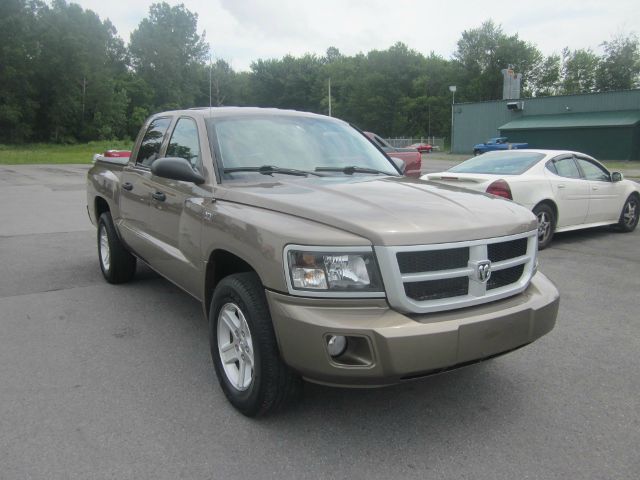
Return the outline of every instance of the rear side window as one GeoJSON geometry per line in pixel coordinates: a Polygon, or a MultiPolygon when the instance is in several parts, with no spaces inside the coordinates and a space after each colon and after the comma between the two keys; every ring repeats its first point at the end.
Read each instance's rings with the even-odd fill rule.
{"type": "Polygon", "coordinates": [[[199,169],[201,163],[200,156],[200,149],[197,126],[194,120],[189,118],[180,118],[175,127],[168,145],[166,155],[168,157],[178,157],[183,158],[190,162],[193,169],[199,169]]]}
{"type": "MultiPolygon", "coordinates": [[[[555,168],[555,172],[560,176],[568,178],[575,178],[577,179],[582,178],[573,158],[562,158],[564,159],[554,160],[552,163],[555,168]]],[[[553,169],[550,170],[554,171],[553,169]]]]}
{"type": "Polygon", "coordinates": [[[148,167],[159,157],[160,150],[164,136],[171,122],[170,118],[164,117],[153,120],[149,126],[143,138],[137,155],[136,164],[148,167]]]}

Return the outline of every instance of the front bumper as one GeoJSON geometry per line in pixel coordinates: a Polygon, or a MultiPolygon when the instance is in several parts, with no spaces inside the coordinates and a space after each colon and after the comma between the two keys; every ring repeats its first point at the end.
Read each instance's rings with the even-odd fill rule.
{"type": "Polygon", "coordinates": [[[464,309],[438,313],[408,316],[390,309],[385,300],[312,299],[295,297],[267,291],[267,297],[281,353],[285,362],[308,380],[320,383],[345,386],[382,386],[456,367],[498,355],[528,344],[552,330],[555,324],[559,302],[558,290],[543,274],[537,273],[525,291],[510,298],[464,309]],[[329,334],[349,336],[356,340],[358,350],[345,361],[333,359],[327,352],[326,339],[329,334]]]}

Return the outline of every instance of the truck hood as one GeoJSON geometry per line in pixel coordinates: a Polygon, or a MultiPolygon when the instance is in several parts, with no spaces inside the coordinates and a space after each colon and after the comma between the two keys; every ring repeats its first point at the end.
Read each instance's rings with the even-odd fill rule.
{"type": "Polygon", "coordinates": [[[439,243],[488,238],[515,234],[537,229],[536,219],[531,212],[513,202],[489,195],[406,177],[334,176],[318,178],[270,178],[263,181],[250,183],[230,182],[216,188],[214,193],[217,200],[229,201],[285,213],[332,226],[368,239],[373,245],[409,245],[439,243]]]}

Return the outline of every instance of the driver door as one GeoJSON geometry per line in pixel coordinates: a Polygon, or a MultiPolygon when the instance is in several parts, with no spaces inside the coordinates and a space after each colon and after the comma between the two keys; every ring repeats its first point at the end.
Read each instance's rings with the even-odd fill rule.
{"type": "Polygon", "coordinates": [[[621,205],[624,200],[622,196],[624,192],[621,192],[622,184],[612,182],[610,173],[603,167],[586,158],[581,157],[577,157],[576,160],[590,188],[590,197],[589,208],[586,223],[594,223],[611,221],[613,224],[617,221],[620,214],[621,205]]]}
{"type": "MultiPolygon", "coordinates": [[[[152,175],[150,179],[150,184],[152,189],[149,227],[151,236],[154,240],[155,246],[148,260],[157,271],[176,282],[179,286],[192,294],[197,295],[201,287],[199,283],[201,276],[200,271],[203,265],[200,252],[203,208],[202,202],[207,193],[203,188],[191,182],[170,179],[152,175]]],[[[189,161],[193,169],[202,173],[202,159],[198,127],[195,119],[185,116],[178,119],[171,133],[166,149],[165,157],[180,157],[189,161]]]]}
{"type": "Polygon", "coordinates": [[[556,222],[556,228],[561,228],[581,224],[585,222],[589,208],[590,195],[588,182],[583,179],[572,155],[566,155],[555,158],[548,162],[546,168],[552,175],[547,175],[558,207],[558,218],[556,222]]]}

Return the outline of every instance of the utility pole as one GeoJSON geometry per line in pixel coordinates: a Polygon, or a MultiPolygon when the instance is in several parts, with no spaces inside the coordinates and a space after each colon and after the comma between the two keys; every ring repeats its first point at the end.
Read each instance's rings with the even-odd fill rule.
{"type": "Polygon", "coordinates": [[[85,111],[85,107],[86,87],[87,83],[86,78],[86,76],[83,77],[82,88],[82,122],[84,125],[85,111]]]}
{"type": "Polygon", "coordinates": [[[449,86],[449,91],[452,92],[452,97],[451,118],[451,143],[450,150],[451,154],[453,152],[454,140],[454,115],[455,97],[455,93],[457,89],[457,88],[454,84],[453,86],[449,86]]]}
{"type": "Polygon", "coordinates": [[[331,79],[329,76],[328,83],[328,108],[329,110],[328,114],[331,118],[332,115],[332,111],[331,94],[331,79]]]}

